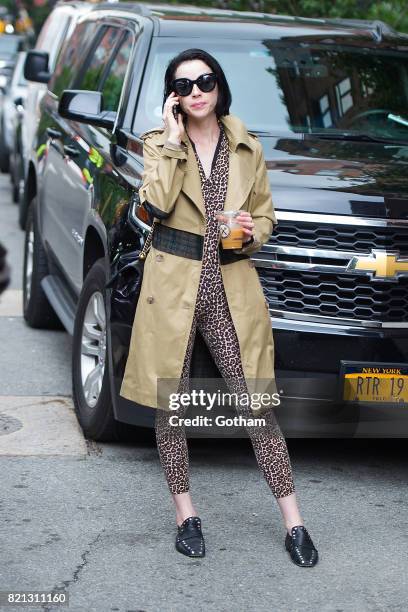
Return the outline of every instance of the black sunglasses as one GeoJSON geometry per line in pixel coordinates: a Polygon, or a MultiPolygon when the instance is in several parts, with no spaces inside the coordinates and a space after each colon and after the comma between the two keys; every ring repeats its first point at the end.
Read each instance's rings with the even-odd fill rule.
{"type": "Polygon", "coordinates": [[[192,91],[194,84],[197,84],[200,90],[204,92],[208,92],[212,91],[215,87],[217,81],[217,77],[215,73],[206,73],[201,75],[194,81],[187,78],[179,78],[172,81],[171,86],[176,93],[181,96],[185,96],[189,95],[192,91]]]}

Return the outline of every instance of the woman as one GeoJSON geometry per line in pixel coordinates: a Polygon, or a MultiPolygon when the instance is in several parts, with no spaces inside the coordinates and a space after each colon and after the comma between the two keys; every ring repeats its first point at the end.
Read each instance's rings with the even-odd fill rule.
{"type": "MultiPolygon", "coordinates": [[[[231,391],[241,398],[248,395],[248,381],[272,381],[275,390],[274,363],[274,347],[269,314],[257,273],[249,257],[267,241],[276,222],[262,147],[256,136],[248,132],[240,119],[230,114],[231,94],[223,71],[216,59],[201,49],[190,49],[181,53],[170,62],[166,70],[163,109],[164,128],[152,130],[142,135],[144,142],[144,168],[143,183],[139,191],[140,201],[156,221],[151,248],[145,262],[143,283],[137,307],[121,395],[138,403],[156,408],[155,427],[159,456],[175,506],[177,527],[176,550],[190,557],[204,557],[205,548],[200,519],[193,504],[189,489],[188,450],[182,418],[187,408],[181,405],[170,413],[168,389],[175,380],[178,393],[187,392],[192,352],[197,330],[201,333],[217,366],[231,391]],[[244,246],[231,253],[220,249],[218,223],[214,213],[218,210],[239,210],[238,221],[244,232],[244,246]],[[170,383],[162,393],[158,391],[159,379],[170,383]],[[173,114],[177,105],[180,112],[173,114]]],[[[319,555],[304,525],[297,506],[291,466],[285,441],[272,410],[263,411],[263,425],[246,425],[258,464],[279,505],[286,529],[285,545],[293,562],[302,567],[315,566],[319,555]]],[[[253,416],[254,411],[244,403],[236,402],[237,413],[246,417],[253,416]]]]}

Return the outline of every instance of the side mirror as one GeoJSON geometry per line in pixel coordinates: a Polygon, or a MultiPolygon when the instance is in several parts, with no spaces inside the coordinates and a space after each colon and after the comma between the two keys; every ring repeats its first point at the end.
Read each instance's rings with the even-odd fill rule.
{"type": "Polygon", "coordinates": [[[103,100],[101,92],[77,90],[65,90],[62,94],[59,103],[58,111],[61,117],[66,119],[109,129],[113,129],[117,113],[113,111],[103,111],[103,100]]]}
{"type": "Polygon", "coordinates": [[[24,65],[24,76],[26,80],[42,83],[46,83],[50,80],[51,74],[49,71],[49,54],[46,52],[33,50],[35,51],[28,51],[26,57],[24,65]]]}

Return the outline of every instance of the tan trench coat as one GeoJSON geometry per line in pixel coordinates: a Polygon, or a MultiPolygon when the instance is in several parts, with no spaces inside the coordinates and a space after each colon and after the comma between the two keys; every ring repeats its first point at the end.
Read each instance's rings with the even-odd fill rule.
{"type": "MultiPolygon", "coordinates": [[[[179,381],[181,374],[193,317],[202,262],[158,251],[152,246],[145,260],[143,281],[132,330],[129,352],[121,388],[120,395],[141,405],[169,410],[168,404],[157,396],[157,378],[179,381]]],[[[202,235],[206,228],[205,209],[198,167],[190,141],[186,135],[182,142],[182,151],[164,146],[168,136],[167,129],[158,128],[142,134],[144,145],[144,166],[143,181],[139,193],[141,203],[146,201],[170,215],[161,221],[164,225],[202,235]]],[[[229,307],[238,337],[244,373],[250,392],[277,393],[274,366],[274,342],[268,308],[254,263],[251,259],[243,259],[220,266],[229,307]]],[[[262,146],[256,136],[248,132],[243,122],[236,116],[230,114],[221,117],[229,142],[230,162],[225,210],[245,210],[251,213],[254,223],[254,242],[236,252],[254,253],[267,241],[277,220],[274,211],[262,146]]],[[[174,393],[177,389],[177,383],[169,386],[174,393]]]]}

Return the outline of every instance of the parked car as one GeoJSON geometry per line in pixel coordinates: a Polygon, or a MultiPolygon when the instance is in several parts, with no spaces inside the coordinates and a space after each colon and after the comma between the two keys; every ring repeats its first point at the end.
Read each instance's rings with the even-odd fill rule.
{"type": "Polygon", "coordinates": [[[4,103],[8,96],[14,69],[19,57],[19,53],[25,49],[25,38],[20,35],[2,34],[0,37],[0,170],[7,173],[9,169],[9,150],[7,138],[9,135],[9,127],[5,121],[3,111],[4,103]]]}
{"type": "Polygon", "coordinates": [[[0,294],[4,292],[10,284],[11,280],[11,269],[9,263],[8,265],[7,256],[8,250],[3,246],[0,241],[0,294]]]}
{"type": "MultiPolygon", "coordinates": [[[[58,62],[41,105],[40,119],[29,157],[28,208],[24,264],[24,317],[30,326],[47,328],[61,321],[73,338],[73,399],[85,435],[100,440],[116,436],[121,423],[153,427],[154,410],[135,405],[119,395],[130,339],[132,317],[121,317],[106,283],[143,243],[149,226],[137,199],[143,170],[142,132],[162,125],[162,88],[168,60],[185,48],[200,47],[216,56],[225,71],[232,93],[231,113],[240,117],[263,146],[278,222],[267,244],[253,256],[270,310],[275,342],[276,374],[282,401],[278,417],[286,436],[407,436],[408,370],[408,113],[408,38],[377,22],[357,24],[190,7],[111,3],[99,5],[78,22],[58,62]]],[[[26,77],[37,81],[48,71],[48,53],[39,52],[26,58],[26,77]]],[[[200,435],[199,429],[187,427],[188,435],[200,435]]],[[[193,378],[200,365],[193,360],[193,378]]]]}
{"type": "Polygon", "coordinates": [[[10,173],[13,186],[13,198],[15,202],[17,201],[16,184],[18,187],[18,180],[19,169],[16,163],[16,153],[15,149],[19,146],[18,140],[20,131],[19,126],[22,120],[27,88],[27,83],[23,74],[23,69],[26,55],[24,51],[19,53],[9,86],[3,97],[0,109],[0,121],[3,128],[2,134],[3,146],[2,144],[3,165],[10,169],[10,173]]]}
{"type": "Polygon", "coordinates": [[[0,34],[0,75],[4,76],[8,79],[11,77],[19,52],[25,50],[26,46],[26,39],[23,35],[15,34],[5,34],[0,34]]]}
{"type": "Polygon", "coordinates": [[[78,1],[68,2],[61,1],[57,3],[45,22],[39,34],[34,50],[39,53],[44,52],[48,54],[48,75],[41,75],[42,81],[29,82],[24,119],[20,127],[20,138],[21,146],[19,150],[20,156],[15,162],[17,167],[23,170],[23,189],[20,184],[19,211],[19,225],[24,231],[26,221],[28,201],[26,195],[33,186],[26,183],[31,179],[28,171],[29,157],[39,120],[40,102],[47,89],[46,83],[53,71],[63,44],[72,32],[79,18],[87,12],[92,7],[91,3],[78,1]]]}

